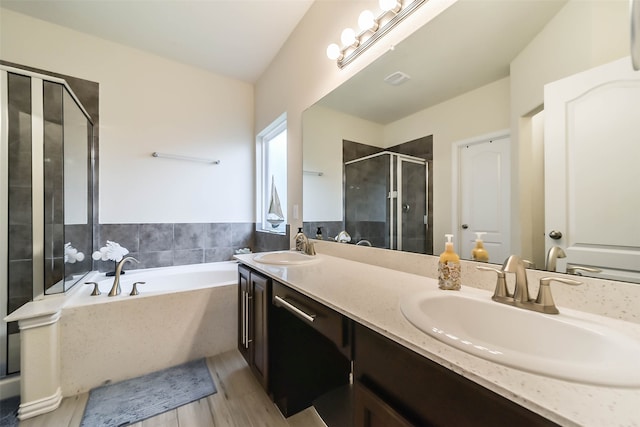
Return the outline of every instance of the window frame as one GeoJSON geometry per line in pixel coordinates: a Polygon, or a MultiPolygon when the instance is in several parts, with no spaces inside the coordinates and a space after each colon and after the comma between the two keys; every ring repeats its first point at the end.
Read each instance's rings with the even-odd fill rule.
{"type": "Polygon", "coordinates": [[[288,222],[287,189],[288,185],[287,181],[288,173],[287,155],[288,135],[285,135],[285,157],[282,163],[284,166],[284,187],[278,187],[278,193],[282,202],[281,206],[284,218],[284,222],[275,229],[267,221],[267,213],[271,190],[271,179],[268,166],[270,158],[269,147],[269,142],[275,139],[283,133],[288,131],[287,122],[287,116],[284,112],[275,120],[258,134],[256,138],[257,169],[256,172],[256,187],[258,191],[256,191],[256,230],[260,232],[265,232],[275,234],[285,235],[288,222]]]}

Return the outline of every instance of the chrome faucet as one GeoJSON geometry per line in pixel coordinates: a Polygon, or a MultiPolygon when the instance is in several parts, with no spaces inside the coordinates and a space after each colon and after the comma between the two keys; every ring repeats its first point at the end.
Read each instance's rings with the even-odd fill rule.
{"type": "Polygon", "coordinates": [[[120,280],[120,275],[122,274],[122,270],[125,263],[129,261],[134,261],[135,263],[139,263],[139,261],[133,257],[126,257],[118,262],[115,272],[113,285],[108,295],[110,297],[116,296],[121,293],[120,280]]]}
{"type": "Polygon", "coordinates": [[[557,259],[562,258],[566,258],[566,254],[560,246],[554,246],[549,249],[545,262],[545,270],[555,272],[557,269],[557,259]]]}

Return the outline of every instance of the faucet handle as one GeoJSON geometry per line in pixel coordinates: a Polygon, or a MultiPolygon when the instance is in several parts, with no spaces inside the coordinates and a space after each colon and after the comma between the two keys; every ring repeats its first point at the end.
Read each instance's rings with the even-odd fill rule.
{"type": "Polygon", "coordinates": [[[482,266],[477,266],[476,269],[483,271],[494,271],[497,275],[497,279],[496,286],[492,300],[502,300],[513,297],[509,292],[506,284],[505,273],[503,270],[482,266]]]}
{"type": "Polygon", "coordinates": [[[132,292],[131,290],[130,296],[134,296],[139,295],[139,291],[137,289],[137,285],[140,284],[146,284],[146,282],[139,281],[141,282],[134,282],[132,288],[132,292]]]}
{"type": "Polygon", "coordinates": [[[581,276],[582,275],[581,271],[595,273],[601,273],[602,271],[601,269],[595,268],[578,265],[567,264],[567,265],[566,269],[568,274],[581,276]]]}
{"type": "Polygon", "coordinates": [[[94,285],[94,288],[91,294],[91,296],[97,296],[101,295],[101,293],[99,289],[98,283],[94,282],[85,282],[85,284],[90,285],[94,285]]]}
{"type": "Polygon", "coordinates": [[[531,261],[525,259],[521,259],[522,263],[523,263],[525,268],[531,268],[535,269],[535,263],[531,261]]]}
{"type": "Polygon", "coordinates": [[[540,279],[540,285],[537,298],[536,297],[535,303],[541,306],[541,311],[548,314],[557,314],[560,312],[555,305],[551,292],[550,283],[554,281],[574,286],[583,284],[582,282],[567,278],[557,277],[546,277],[540,279]]]}

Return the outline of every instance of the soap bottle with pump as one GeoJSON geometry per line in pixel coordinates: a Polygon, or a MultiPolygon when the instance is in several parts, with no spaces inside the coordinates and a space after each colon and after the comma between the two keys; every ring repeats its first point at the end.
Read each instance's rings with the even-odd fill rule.
{"type": "Polygon", "coordinates": [[[486,232],[476,232],[476,241],[475,239],[476,244],[474,248],[472,249],[471,254],[473,260],[481,262],[489,262],[489,255],[483,244],[482,235],[486,234],[486,232]]]}
{"type": "Polygon", "coordinates": [[[447,241],[445,244],[445,251],[440,256],[438,266],[438,283],[440,289],[449,290],[460,290],[461,286],[461,279],[460,281],[461,272],[460,257],[455,253],[452,240],[453,236],[452,234],[446,234],[447,241]]]}
{"type": "Polygon", "coordinates": [[[322,227],[317,227],[316,235],[316,239],[319,240],[323,240],[322,229],[322,227]]]}
{"type": "Polygon", "coordinates": [[[306,237],[304,234],[303,229],[302,227],[299,227],[297,233],[294,238],[295,244],[295,250],[301,252],[305,250],[304,246],[306,237]]]}

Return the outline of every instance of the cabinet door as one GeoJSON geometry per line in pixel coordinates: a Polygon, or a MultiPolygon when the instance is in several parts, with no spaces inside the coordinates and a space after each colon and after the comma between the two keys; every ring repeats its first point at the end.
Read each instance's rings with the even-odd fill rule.
{"type": "MultiPolygon", "coordinates": [[[[354,372],[355,380],[363,384],[392,408],[414,424],[419,426],[454,427],[492,427],[499,426],[540,427],[557,426],[552,422],[544,418],[434,362],[359,324],[355,324],[354,345],[355,349],[354,372]]],[[[375,420],[381,415],[372,411],[375,420]]]]}
{"type": "Polygon", "coordinates": [[[354,405],[355,427],[410,427],[413,425],[397,412],[389,405],[358,381],[354,382],[354,405]]]}
{"type": "Polygon", "coordinates": [[[265,389],[267,389],[268,382],[268,324],[267,311],[269,302],[268,293],[268,279],[252,272],[251,277],[251,286],[250,311],[254,317],[251,322],[250,335],[250,344],[252,348],[253,358],[252,368],[258,379],[265,389]]]}
{"type": "Polygon", "coordinates": [[[238,267],[238,349],[250,366],[251,360],[249,349],[249,317],[250,313],[249,308],[250,286],[250,270],[240,264],[238,267]]]}

